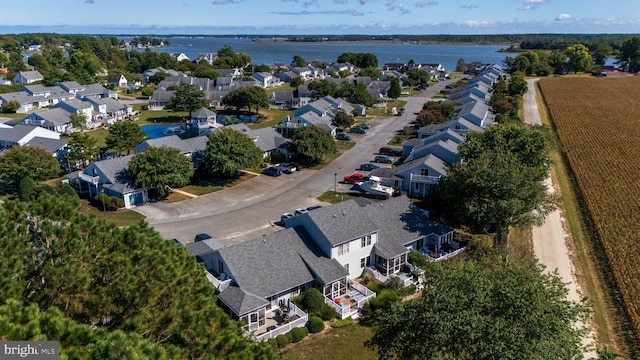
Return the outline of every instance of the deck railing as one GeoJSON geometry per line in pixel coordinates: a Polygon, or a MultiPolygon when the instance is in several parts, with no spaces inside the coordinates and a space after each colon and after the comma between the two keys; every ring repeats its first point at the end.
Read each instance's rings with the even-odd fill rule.
{"type": "Polygon", "coordinates": [[[430,176],[414,174],[410,174],[410,181],[414,183],[437,184],[439,183],[441,177],[439,176],[430,176]]]}
{"type": "Polygon", "coordinates": [[[275,337],[281,334],[289,333],[293,328],[300,327],[304,327],[308,320],[308,316],[305,312],[298,308],[293,302],[290,303],[291,309],[289,312],[290,317],[297,315],[300,317],[297,319],[281,325],[270,331],[268,331],[255,337],[256,341],[265,341],[275,337]]]}

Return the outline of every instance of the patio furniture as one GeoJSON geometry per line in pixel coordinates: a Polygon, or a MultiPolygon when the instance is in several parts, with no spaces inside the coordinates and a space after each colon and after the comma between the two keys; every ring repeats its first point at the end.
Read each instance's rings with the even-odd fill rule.
{"type": "Polygon", "coordinates": [[[356,296],[352,299],[356,301],[356,302],[362,299],[363,297],[364,299],[364,295],[360,294],[356,296]]]}
{"type": "Polygon", "coordinates": [[[347,298],[351,298],[357,295],[358,293],[358,291],[357,290],[353,290],[346,295],[347,298]]]}

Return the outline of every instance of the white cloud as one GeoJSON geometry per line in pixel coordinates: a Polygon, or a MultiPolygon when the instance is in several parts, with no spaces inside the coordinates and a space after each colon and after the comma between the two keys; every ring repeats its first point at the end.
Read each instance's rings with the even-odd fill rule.
{"type": "Polygon", "coordinates": [[[478,5],[464,4],[466,5],[461,5],[460,8],[463,9],[478,9],[479,7],[478,5]]]}
{"type": "Polygon", "coordinates": [[[348,0],[334,0],[333,2],[336,4],[346,4],[348,0]]]}
{"type": "Polygon", "coordinates": [[[548,2],[551,0],[526,0],[526,1],[522,8],[519,9],[524,10],[533,10],[537,8],[538,6],[548,2]]]}
{"type": "Polygon", "coordinates": [[[572,17],[571,16],[570,14],[561,14],[554,20],[559,21],[563,21],[568,20],[572,17]]]}
{"type": "Polygon", "coordinates": [[[438,5],[438,2],[436,1],[423,1],[415,3],[415,7],[421,7],[419,8],[430,6],[438,5]]]}
{"type": "Polygon", "coordinates": [[[240,3],[245,0],[213,0],[212,3],[212,5],[219,5],[236,4],[240,3]]]}
{"type": "Polygon", "coordinates": [[[286,11],[272,12],[273,14],[282,15],[292,15],[296,16],[307,15],[332,15],[330,14],[340,15],[363,16],[365,14],[354,9],[346,9],[344,10],[339,10],[317,11],[306,11],[308,10],[300,11],[286,11]]]}

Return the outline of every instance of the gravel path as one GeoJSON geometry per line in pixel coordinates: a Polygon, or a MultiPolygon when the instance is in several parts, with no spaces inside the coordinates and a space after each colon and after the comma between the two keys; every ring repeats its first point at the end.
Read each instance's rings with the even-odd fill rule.
{"type": "MultiPolygon", "coordinates": [[[[566,222],[558,208],[547,217],[544,224],[533,228],[532,231],[534,252],[540,263],[546,266],[546,272],[550,272],[557,271],[559,276],[567,286],[569,291],[568,295],[568,299],[574,301],[580,301],[582,292],[576,280],[575,273],[575,269],[570,258],[570,251],[567,245],[567,241],[570,241],[570,237],[565,230],[564,224],[566,222]]],[[[536,96],[536,88],[535,84],[538,78],[527,80],[529,90],[524,96],[524,106],[525,122],[529,124],[535,124],[540,125],[541,121],[536,96]]],[[[593,332],[590,332],[588,336],[583,342],[585,344],[594,344],[593,332]]],[[[597,358],[597,354],[593,351],[589,351],[584,353],[585,359],[597,358]]],[[[555,192],[550,176],[545,182],[548,188],[551,193],[555,192]]]]}

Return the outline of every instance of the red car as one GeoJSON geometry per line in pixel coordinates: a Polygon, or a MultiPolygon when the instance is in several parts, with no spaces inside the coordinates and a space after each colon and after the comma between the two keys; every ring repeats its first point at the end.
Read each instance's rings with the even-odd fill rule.
{"type": "Polygon", "coordinates": [[[344,182],[351,184],[353,184],[357,182],[360,182],[365,181],[365,178],[363,174],[357,173],[353,173],[353,174],[345,176],[344,177],[344,182]]]}

